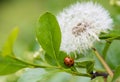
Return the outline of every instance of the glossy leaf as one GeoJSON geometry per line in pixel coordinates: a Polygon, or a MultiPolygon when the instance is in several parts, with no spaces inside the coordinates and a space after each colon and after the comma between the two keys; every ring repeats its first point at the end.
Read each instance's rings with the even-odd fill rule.
{"type": "Polygon", "coordinates": [[[39,42],[42,47],[46,52],[47,54],[55,58],[56,58],[56,55],[58,55],[61,41],[61,34],[59,26],[57,21],[55,17],[55,16],[50,13],[48,13],[48,12],[44,14],[40,17],[36,31],[37,38],[39,42]]]}
{"type": "Polygon", "coordinates": [[[13,29],[13,30],[9,36],[7,40],[3,46],[2,51],[2,55],[6,56],[7,55],[13,55],[13,45],[17,37],[19,29],[17,27],[13,29]]]}

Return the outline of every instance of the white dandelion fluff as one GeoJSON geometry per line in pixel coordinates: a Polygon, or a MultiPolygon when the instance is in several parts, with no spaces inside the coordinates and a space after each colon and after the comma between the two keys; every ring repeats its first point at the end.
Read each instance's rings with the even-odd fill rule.
{"type": "Polygon", "coordinates": [[[82,3],[76,2],[78,3],[74,4],[71,6],[63,10],[63,12],[59,13],[57,16],[58,22],[59,22],[62,34],[61,50],[68,52],[66,53],[74,52],[81,53],[88,49],[92,47],[94,42],[97,41],[99,41],[99,37],[98,37],[101,31],[102,33],[102,31],[106,32],[112,28],[112,20],[109,15],[108,11],[103,8],[103,7],[98,4],[91,2],[82,3]]]}

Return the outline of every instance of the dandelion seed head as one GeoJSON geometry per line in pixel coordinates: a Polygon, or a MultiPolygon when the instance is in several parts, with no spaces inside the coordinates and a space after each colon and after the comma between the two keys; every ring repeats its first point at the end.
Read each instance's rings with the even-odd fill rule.
{"type": "Polygon", "coordinates": [[[57,16],[58,22],[59,22],[62,34],[62,37],[61,50],[66,51],[68,53],[72,52],[76,52],[81,53],[88,49],[90,49],[95,41],[99,41],[99,36],[100,32],[106,32],[111,29],[112,29],[112,22],[113,22],[107,10],[106,10],[100,5],[96,3],[90,2],[85,2],[81,3],[77,2],[77,3],[72,5],[69,7],[65,9],[60,13],[57,16]]]}

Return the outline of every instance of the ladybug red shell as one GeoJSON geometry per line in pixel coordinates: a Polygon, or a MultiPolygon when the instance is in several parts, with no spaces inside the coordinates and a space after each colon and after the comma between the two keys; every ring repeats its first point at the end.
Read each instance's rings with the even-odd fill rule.
{"type": "Polygon", "coordinates": [[[64,64],[69,67],[73,66],[74,64],[74,59],[72,59],[72,58],[67,56],[67,57],[64,58],[64,64]]]}

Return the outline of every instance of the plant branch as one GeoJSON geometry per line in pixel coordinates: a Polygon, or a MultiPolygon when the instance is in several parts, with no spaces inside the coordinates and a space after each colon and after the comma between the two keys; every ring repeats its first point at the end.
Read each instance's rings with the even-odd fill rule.
{"type": "Polygon", "coordinates": [[[50,66],[46,65],[48,66],[43,65],[39,65],[27,62],[13,56],[8,56],[15,60],[25,64],[29,66],[29,67],[40,68],[54,68],[52,67],[57,68],[59,67],[54,66],[50,66]]]}
{"type": "Polygon", "coordinates": [[[32,68],[30,67],[38,68],[48,68],[52,69],[50,68],[54,69],[58,69],[62,72],[66,72],[74,75],[80,76],[91,77],[91,75],[90,74],[86,74],[73,71],[70,70],[72,69],[66,69],[62,67],[58,66],[54,66],[48,65],[44,66],[46,65],[37,65],[32,63],[26,62],[13,56],[8,56],[15,60],[25,64],[29,66],[28,67],[32,68]]]}
{"type": "Polygon", "coordinates": [[[92,48],[95,54],[104,67],[110,76],[113,78],[113,73],[109,66],[107,64],[98,52],[95,48],[92,48]]]}
{"type": "MultiPolygon", "coordinates": [[[[90,78],[93,79],[99,76],[103,76],[103,78],[107,78],[108,77],[108,73],[102,72],[94,72],[96,73],[91,73],[92,77],[90,78]]],[[[106,81],[105,80],[105,82],[106,82],[106,81]]]]}

